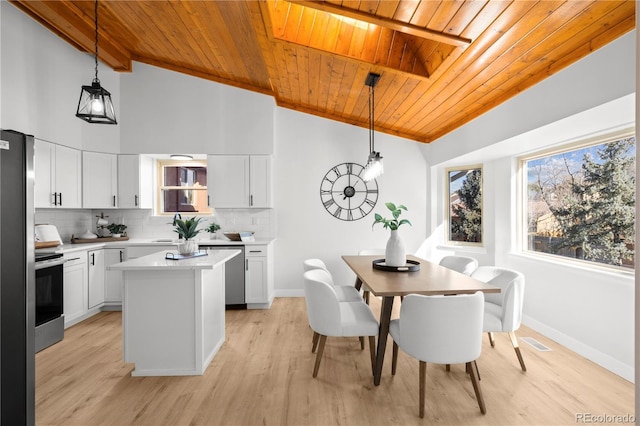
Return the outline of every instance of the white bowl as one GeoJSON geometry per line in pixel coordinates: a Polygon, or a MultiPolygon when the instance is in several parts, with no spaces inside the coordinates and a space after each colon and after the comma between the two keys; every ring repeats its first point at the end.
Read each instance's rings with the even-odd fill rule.
{"type": "Polygon", "coordinates": [[[94,239],[98,238],[97,235],[88,230],[82,234],[77,238],[81,239],[94,239]]]}

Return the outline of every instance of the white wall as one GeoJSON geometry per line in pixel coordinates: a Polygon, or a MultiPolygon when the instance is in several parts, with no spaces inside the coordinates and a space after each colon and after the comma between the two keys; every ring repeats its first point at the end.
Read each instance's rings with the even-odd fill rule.
{"type": "Polygon", "coordinates": [[[438,203],[431,206],[430,238],[430,254],[442,253],[444,213],[444,169],[448,167],[481,163],[484,167],[485,250],[451,250],[477,257],[482,265],[494,264],[519,270],[524,273],[526,280],[524,312],[526,324],[564,345],[606,367],[629,380],[634,381],[634,278],[632,274],[614,273],[572,267],[565,264],[543,261],[520,254],[516,245],[516,157],[526,153],[630,127],[635,124],[635,34],[631,33],[617,40],[495,109],[436,141],[423,151],[431,160],[430,176],[435,183],[431,188],[438,203]]]}
{"type": "Polygon", "coordinates": [[[214,154],[263,154],[268,155],[273,153],[273,117],[274,101],[272,97],[228,86],[170,71],[134,61],[132,74],[123,74],[121,79],[122,107],[122,153],[139,153],[162,154],[180,153],[195,154],[199,153],[214,154]]]}
{"type": "MultiPolygon", "coordinates": [[[[1,4],[0,27],[2,34],[0,49],[2,72],[0,83],[1,121],[2,127],[32,134],[41,139],[80,149],[108,152],[120,152],[120,126],[89,124],[75,117],[81,86],[91,84],[94,76],[94,61],[93,56],[80,53],[12,5],[2,0],[1,4]]],[[[99,67],[99,77],[103,86],[112,93],[116,113],[119,119],[119,105],[120,82],[119,75],[100,62],[99,67]]]]}
{"type": "Polygon", "coordinates": [[[413,226],[403,226],[398,229],[408,253],[416,252],[426,237],[426,164],[419,150],[420,143],[409,141],[388,135],[376,134],[376,150],[380,151],[384,159],[385,173],[377,179],[379,190],[379,199],[372,213],[360,220],[348,222],[336,219],[325,210],[320,199],[320,185],[322,179],[330,168],[343,162],[353,162],[365,165],[368,154],[368,130],[362,128],[335,122],[286,109],[277,108],[276,113],[276,165],[274,174],[278,215],[278,239],[276,243],[276,269],[275,274],[277,295],[302,295],[302,261],[307,258],[318,257],[323,259],[339,283],[352,283],[355,278],[339,256],[347,254],[357,254],[360,249],[385,247],[390,232],[378,225],[372,231],[373,215],[377,212],[388,218],[385,202],[407,205],[408,211],[402,215],[411,221],[413,226]]]}

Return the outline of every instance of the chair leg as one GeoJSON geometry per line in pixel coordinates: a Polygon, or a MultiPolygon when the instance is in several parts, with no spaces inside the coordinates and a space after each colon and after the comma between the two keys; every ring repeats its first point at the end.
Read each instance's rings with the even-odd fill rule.
{"type": "Polygon", "coordinates": [[[365,346],[364,338],[365,337],[361,336],[359,338],[361,349],[362,350],[364,350],[365,346]]]}
{"type": "Polygon", "coordinates": [[[369,336],[369,345],[371,361],[372,370],[372,374],[373,374],[375,367],[376,346],[375,340],[375,336],[369,336]]]}
{"type": "Polygon", "coordinates": [[[516,336],[514,331],[510,331],[512,332],[508,332],[510,339],[515,351],[519,361],[522,371],[526,371],[526,367],[521,353],[517,339],[517,336],[516,336]]]}
{"type": "Polygon", "coordinates": [[[365,290],[363,292],[363,297],[365,301],[366,304],[369,305],[370,299],[370,292],[365,290]]]}
{"type": "Polygon", "coordinates": [[[316,358],[313,374],[314,379],[316,377],[318,372],[324,348],[327,336],[323,335],[320,335],[319,341],[319,345],[317,353],[316,358]]]}
{"type": "Polygon", "coordinates": [[[495,345],[494,336],[492,332],[488,332],[489,342],[490,340],[491,347],[495,347],[495,345]]]}
{"type": "Polygon", "coordinates": [[[420,360],[419,373],[419,414],[420,418],[424,418],[425,403],[426,383],[425,385],[426,379],[426,362],[420,360]]]}
{"type": "Polygon", "coordinates": [[[315,353],[317,348],[318,340],[320,336],[317,332],[314,331],[312,342],[312,353],[315,353]]]}
{"type": "Polygon", "coordinates": [[[477,362],[474,362],[476,372],[478,380],[479,381],[481,381],[481,377],[478,366],[477,367],[477,362]]]}
{"type": "Polygon", "coordinates": [[[445,367],[447,372],[450,372],[451,368],[451,365],[450,364],[446,364],[445,367]]]}
{"type": "Polygon", "coordinates": [[[470,372],[472,382],[478,403],[480,409],[482,414],[486,414],[486,409],[483,397],[480,386],[478,375],[477,376],[478,369],[476,361],[471,361],[473,362],[467,363],[467,368],[470,372]]]}
{"type": "Polygon", "coordinates": [[[398,346],[396,342],[394,340],[393,344],[392,361],[392,375],[395,375],[396,373],[397,362],[398,352],[398,346]]]}

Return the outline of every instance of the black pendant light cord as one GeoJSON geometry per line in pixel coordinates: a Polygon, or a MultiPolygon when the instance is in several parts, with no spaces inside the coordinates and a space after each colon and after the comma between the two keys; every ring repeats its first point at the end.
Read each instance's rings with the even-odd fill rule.
{"type": "Polygon", "coordinates": [[[370,153],[374,152],[374,89],[372,84],[369,88],[369,133],[370,153]]]}
{"type": "Polygon", "coordinates": [[[98,78],[98,0],[96,0],[95,3],[94,19],[95,23],[95,75],[94,82],[101,82],[98,78]]]}

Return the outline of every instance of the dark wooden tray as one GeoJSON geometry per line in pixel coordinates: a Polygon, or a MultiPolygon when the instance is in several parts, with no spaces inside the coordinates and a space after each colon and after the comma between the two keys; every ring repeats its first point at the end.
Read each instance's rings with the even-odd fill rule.
{"type": "Polygon", "coordinates": [[[406,265],[398,267],[393,266],[389,266],[384,263],[386,259],[377,259],[372,262],[373,268],[385,271],[394,272],[412,272],[420,270],[420,264],[418,261],[410,260],[406,260],[406,265]]]}
{"type": "Polygon", "coordinates": [[[71,243],[74,244],[100,243],[105,242],[109,242],[124,241],[129,240],[129,237],[124,236],[126,237],[113,238],[115,237],[100,237],[92,239],[81,239],[72,237],[71,239],[71,243]]]}

